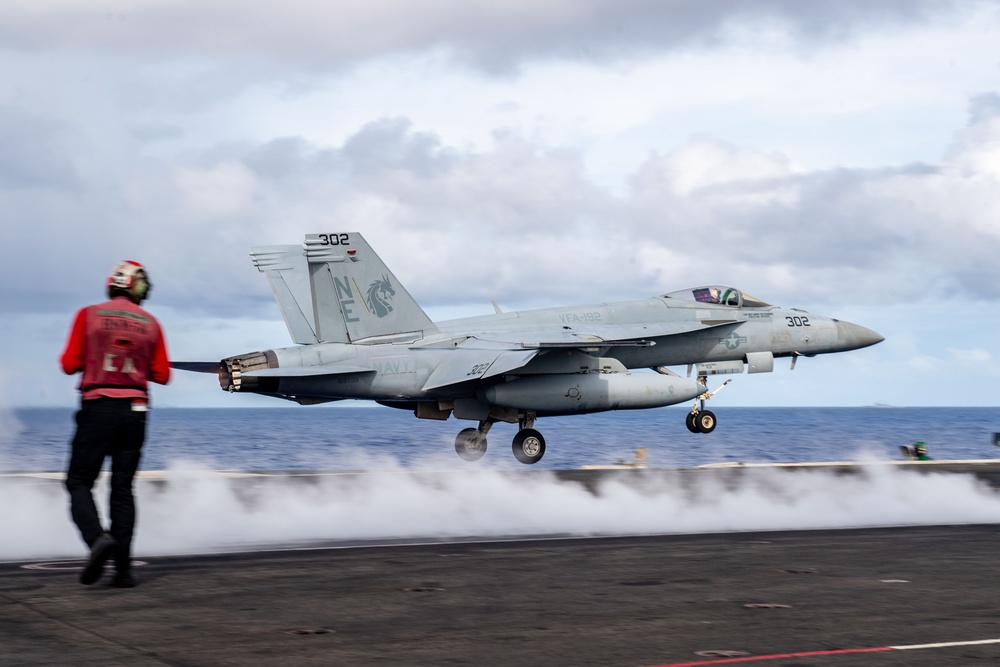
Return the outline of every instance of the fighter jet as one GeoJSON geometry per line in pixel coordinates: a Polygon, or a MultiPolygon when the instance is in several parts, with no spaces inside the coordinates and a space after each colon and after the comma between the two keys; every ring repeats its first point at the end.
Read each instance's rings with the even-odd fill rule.
{"type": "Polygon", "coordinates": [[[267,277],[295,346],[240,354],[216,362],[174,362],[178,369],[217,373],[223,391],[262,394],[306,404],[365,398],[386,406],[412,411],[417,418],[443,420],[452,417],[479,422],[477,427],[463,429],[454,441],[457,454],[468,462],[480,459],[486,452],[488,430],[499,421],[520,426],[512,442],[513,455],[522,463],[533,464],[542,459],[547,443],[534,424],[539,417],[661,407],[693,400],[685,425],[694,433],[709,433],[716,428],[716,417],[704,403],[730,380],[710,392],[707,377],[721,374],[772,372],[776,357],[797,358],[864,348],[884,340],[882,336],[859,325],[794,309],[779,308],[732,287],[711,284],[638,300],[504,313],[494,302],[495,314],[433,323],[359,232],[308,234],[303,245],[261,246],[250,250],[254,265],[267,277]],[[667,368],[687,365],[687,378],[667,368]]]}

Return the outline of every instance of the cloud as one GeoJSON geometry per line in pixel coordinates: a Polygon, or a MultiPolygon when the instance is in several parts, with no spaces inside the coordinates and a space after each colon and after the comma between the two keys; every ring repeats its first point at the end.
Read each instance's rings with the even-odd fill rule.
{"type": "Polygon", "coordinates": [[[182,167],[175,170],[174,177],[174,187],[180,199],[183,210],[191,217],[206,219],[221,218],[228,218],[245,215],[253,203],[253,199],[257,183],[251,171],[242,162],[226,162],[217,163],[209,169],[182,167]]]}
{"type": "Polygon", "coordinates": [[[942,376],[956,371],[966,377],[975,374],[984,375],[990,378],[1000,377],[1000,359],[995,358],[991,352],[982,348],[974,348],[962,349],[950,347],[943,350],[942,356],[916,355],[908,360],[908,364],[916,371],[930,376],[942,376]]]}
{"type": "MultiPolygon", "coordinates": [[[[21,249],[41,246],[62,271],[35,281],[47,299],[40,301],[8,281],[0,290],[11,311],[55,311],[99,291],[104,272],[122,257],[136,257],[151,266],[159,303],[227,314],[261,315],[271,308],[268,292],[246,258],[250,245],[301,242],[305,233],[334,228],[362,230],[403,282],[426,304],[542,300],[633,298],[703,282],[731,282],[775,302],[792,294],[810,301],[908,299],[1000,300],[1000,228],[996,211],[1000,210],[1000,116],[988,114],[979,100],[974,123],[959,131],[942,163],[868,169],[804,170],[787,155],[699,135],[670,151],[655,153],[635,170],[630,191],[620,196],[589,179],[579,149],[541,147],[511,132],[496,133],[491,149],[449,146],[436,133],[416,130],[407,118],[385,118],[365,124],[338,146],[320,145],[295,136],[260,143],[218,144],[185,156],[157,159],[136,154],[106,168],[90,170],[72,180],[53,177],[44,185],[8,184],[0,192],[14,218],[33,221],[20,230],[5,228],[0,256],[14,274],[31,275],[36,256],[21,249]],[[24,196],[41,187],[45,196],[24,196]]],[[[15,134],[24,145],[49,141],[49,125],[27,123],[17,114],[0,117],[0,133],[15,134]]],[[[67,132],[68,163],[86,160],[91,141],[67,132]]]]}
{"type": "Polygon", "coordinates": [[[996,93],[984,93],[973,96],[970,100],[969,107],[969,124],[974,125],[1000,117],[1000,94],[996,93]]]}
{"type": "Polygon", "coordinates": [[[843,40],[862,32],[925,21],[957,12],[953,4],[919,0],[888,0],[868,5],[821,0],[805,3],[783,0],[704,1],[683,0],[666,3],[652,0],[553,0],[545,3],[503,0],[469,3],[444,0],[372,0],[328,4],[291,0],[279,8],[266,4],[241,4],[230,1],[151,0],[123,5],[88,6],[68,0],[42,0],[29,5],[9,4],[0,9],[0,42],[25,52],[39,49],[89,52],[148,58],[284,60],[312,70],[337,69],[377,55],[446,49],[458,60],[487,71],[507,72],[529,59],[554,58],[591,61],[628,58],[653,52],[714,43],[752,26],[809,44],[843,40]]]}
{"type": "MultiPolygon", "coordinates": [[[[752,149],[740,149],[734,145],[699,135],[666,155],[656,157],[646,163],[636,178],[637,189],[646,190],[657,187],[665,182],[674,196],[685,197],[700,189],[750,181],[759,182],[788,177],[797,171],[786,156],[752,149]]],[[[746,193],[757,201],[761,195],[767,201],[784,199],[780,192],[769,192],[759,188],[757,193],[746,193]]]]}
{"type": "MultiPolygon", "coordinates": [[[[451,316],[491,312],[490,298],[509,309],[636,298],[706,282],[734,284],[766,300],[836,314],[901,302],[941,314],[962,304],[996,304],[1000,159],[994,30],[1000,13],[992,3],[727,1],[458,2],[385,0],[327,5],[294,0],[278,9],[222,1],[154,0],[94,8],[64,0],[0,6],[0,41],[5,64],[0,91],[0,206],[0,260],[12,279],[0,282],[0,345],[26,352],[10,364],[18,383],[49,368],[74,308],[100,298],[107,270],[126,256],[146,263],[157,286],[150,304],[189,340],[231,354],[226,339],[254,347],[263,321],[281,322],[267,286],[246,255],[252,245],[298,243],[307,232],[360,229],[422,305],[451,316]]],[[[918,353],[938,360],[921,317],[912,317],[918,353]]],[[[969,349],[979,344],[950,331],[944,344],[969,349]]]]}
{"type": "Polygon", "coordinates": [[[641,167],[633,180],[636,232],[643,227],[666,239],[687,225],[693,233],[675,236],[675,249],[690,255],[719,253],[735,263],[762,269],[776,265],[792,267],[801,287],[818,299],[828,298],[832,287],[852,294],[875,293],[880,299],[891,293],[915,301],[929,298],[995,300],[1000,296],[1000,274],[993,259],[1000,250],[1000,220],[997,216],[1000,179],[1000,116],[990,116],[979,110],[981,119],[959,132],[946,159],[941,164],[869,169],[842,169],[805,172],[793,168],[787,158],[700,137],[666,154],[654,156],[641,167]]]}
{"type": "Polygon", "coordinates": [[[0,144],[5,148],[0,153],[0,190],[19,191],[52,188],[71,190],[79,186],[81,180],[73,165],[65,160],[65,152],[76,140],[73,128],[67,124],[33,115],[16,108],[0,106],[0,144]]]}

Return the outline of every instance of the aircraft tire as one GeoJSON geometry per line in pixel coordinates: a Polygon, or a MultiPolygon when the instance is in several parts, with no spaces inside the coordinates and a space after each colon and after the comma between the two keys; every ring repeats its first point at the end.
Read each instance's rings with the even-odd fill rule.
{"type": "Polygon", "coordinates": [[[480,459],[485,455],[487,448],[487,440],[485,436],[481,436],[475,428],[466,428],[459,432],[455,441],[455,450],[459,457],[466,461],[476,461],[480,459]]]}
{"type": "Polygon", "coordinates": [[[512,443],[512,451],[516,459],[523,464],[532,464],[536,463],[543,457],[545,450],[545,440],[541,433],[534,429],[527,428],[519,431],[515,436],[512,443]]]}
{"type": "Polygon", "coordinates": [[[685,423],[688,430],[693,433],[700,433],[697,422],[697,414],[689,412],[685,419],[685,423]]]}
{"type": "Polygon", "coordinates": [[[699,412],[696,421],[699,432],[705,434],[710,433],[715,430],[717,423],[716,416],[710,411],[704,410],[699,412]]]}

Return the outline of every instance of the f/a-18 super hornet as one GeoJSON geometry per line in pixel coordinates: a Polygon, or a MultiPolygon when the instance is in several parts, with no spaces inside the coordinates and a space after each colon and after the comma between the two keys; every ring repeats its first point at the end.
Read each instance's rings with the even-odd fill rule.
{"type": "Polygon", "coordinates": [[[772,372],[775,357],[798,357],[860,349],[884,340],[878,333],[852,323],[772,305],[729,286],[703,286],[639,300],[504,313],[494,303],[495,314],[433,323],[358,232],[307,235],[303,245],[253,247],[251,253],[255,266],[267,276],[293,341],[299,345],[236,355],[217,363],[177,362],[175,368],[217,373],[223,391],[255,393],[311,404],[347,399],[368,399],[390,407],[412,410],[417,418],[445,420],[451,416],[478,422],[478,426],[460,431],[454,449],[464,460],[477,460],[486,453],[488,431],[497,421],[520,425],[511,445],[516,459],[529,465],[542,459],[546,442],[534,425],[538,417],[660,407],[693,400],[685,425],[694,433],[709,433],[716,427],[716,416],[704,406],[713,393],[706,388],[709,375],[772,372]],[[667,367],[688,365],[688,377],[682,377],[667,367]]]}

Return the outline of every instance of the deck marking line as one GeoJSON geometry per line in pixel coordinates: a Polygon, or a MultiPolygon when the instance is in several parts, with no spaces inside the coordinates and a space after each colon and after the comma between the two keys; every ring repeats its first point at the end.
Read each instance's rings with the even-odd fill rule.
{"type": "Polygon", "coordinates": [[[1000,643],[1000,638],[995,639],[991,639],[972,641],[924,644],[914,645],[894,646],[888,647],[895,650],[907,650],[948,647],[996,644],[1000,643]]]}
{"type": "Polygon", "coordinates": [[[698,667],[707,665],[731,664],[736,663],[816,656],[863,653],[882,652],[895,650],[891,647],[879,647],[875,648],[841,649],[835,650],[813,651],[766,655],[716,659],[703,661],[663,664],[655,667],[698,667]]]}
{"type": "Polygon", "coordinates": [[[656,667],[698,667],[710,665],[717,665],[815,656],[866,653],[900,650],[914,650],[979,645],[1000,644],[1000,638],[993,639],[908,645],[903,645],[868,648],[840,649],[834,650],[800,652],[754,656],[749,656],[657,665],[656,667]]]}

